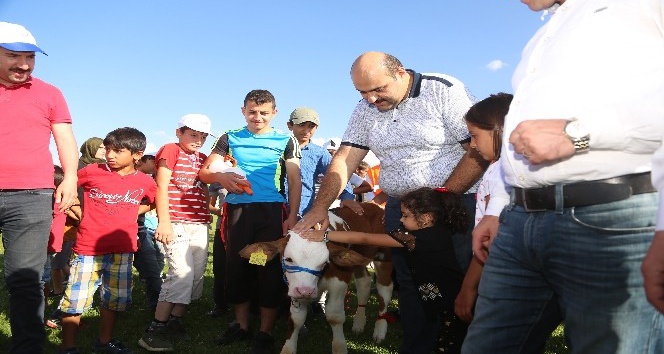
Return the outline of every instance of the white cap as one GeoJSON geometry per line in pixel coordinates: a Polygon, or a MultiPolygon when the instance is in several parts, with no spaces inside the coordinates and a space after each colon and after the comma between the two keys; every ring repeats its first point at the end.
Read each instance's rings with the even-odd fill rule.
{"type": "Polygon", "coordinates": [[[178,123],[178,128],[186,127],[199,132],[209,134],[211,133],[211,122],[209,118],[205,115],[201,114],[188,114],[183,116],[178,123]]]}
{"type": "Polygon", "coordinates": [[[31,33],[24,27],[18,24],[4,22],[0,22],[0,47],[11,51],[22,52],[39,52],[46,54],[43,50],[38,47],[35,39],[31,33]]]}
{"type": "Polygon", "coordinates": [[[322,148],[324,148],[328,150],[332,150],[337,151],[339,148],[341,144],[341,139],[337,138],[333,138],[327,141],[326,141],[322,148]]]}

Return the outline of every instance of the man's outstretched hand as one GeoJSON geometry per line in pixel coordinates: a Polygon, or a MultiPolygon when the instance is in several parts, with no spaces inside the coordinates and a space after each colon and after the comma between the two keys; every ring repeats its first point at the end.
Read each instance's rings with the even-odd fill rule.
{"type": "Polygon", "coordinates": [[[320,229],[324,230],[328,228],[329,224],[328,210],[319,210],[313,207],[310,211],[305,214],[302,218],[292,229],[293,232],[300,234],[305,231],[313,228],[320,229]]]}

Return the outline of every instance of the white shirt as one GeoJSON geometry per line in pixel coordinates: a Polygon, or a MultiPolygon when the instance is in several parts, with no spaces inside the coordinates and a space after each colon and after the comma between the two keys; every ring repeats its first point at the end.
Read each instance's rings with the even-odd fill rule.
{"type": "Polygon", "coordinates": [[[476,202],[475,225],[477,225],[485,215],[499,216],[503,209],[510,201],[510,196],[503,181],[503,175],[499,160],[491,164],[485,172],[479,184],[476,196],[477,200],[476,202]]]}
{"type": "MultiPolygon", "coordinates": [[[[373,191],[364,193],[364,202],[368,202],[373,200],[375,196],[375,192],[378,188],[377,184],[376,186],[373,186],[372,184],[372,190],[373,191]]],[[[371,179],[368,174],[367,174],[364,179],[368,183],[371,185],[372,183],[371,179]]]]}
{"type": "Polygon", "coordinates": [[[501,160],[507,184],[520,187],[533,187],[586,180],[596,180],[651,170],[651,156],[660,144],[664,131],[664,19],[664,0],[567,0],[557,9],[548,22],[537,32],[524,49],[521,60],[513,76],[514,98],[505,121],[505,136],[501,160]],[[520,155],[515,153],[508,139],[517,124],[523,120],[536,119],[567,119],[575,117],[590,129],[590,151],[555,163],[532,165],[520,155]]]}
{"type": "Polygon", "coordinates": [[[354,188],[361,186],[365,180],[361,177],[358,175],[354,173],[352,173],[350,177],[349,182],[354,188]]]}
{"type": "MultiPolygon", "coordinates": [[[[353,188],[359,187],[364,182],[363,178],[354,173],[352,173],[349,179],[349,182],[353,188]]],[[[330,205],[329,209],[337,208],[341,206],[341,200],[337,199],[330,205]]]]}

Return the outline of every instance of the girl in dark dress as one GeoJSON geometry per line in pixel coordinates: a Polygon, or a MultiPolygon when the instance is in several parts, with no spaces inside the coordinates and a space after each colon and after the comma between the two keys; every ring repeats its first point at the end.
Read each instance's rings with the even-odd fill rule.
{"type": "Polygon", "coordinates": [[[326,231],[310,230],[305,232],[301,236],[312,241],[333,241],[341,243],[362,244],[389,247],[405,247],[409,250],[407,259],[427,313],[439,318],[441,333],[437,349],[441,353],[459,353],[467,330],[467,324],[454,315],[454,302],[463,282],[464,274],[456,258],[453,246],[452,234],[465,229],[470,220],[459,196],[449,192],[444,188],[421,188],[405,194],[401,199],[402,228],[390,234],[376,234],[348,231],[326,231]]]}

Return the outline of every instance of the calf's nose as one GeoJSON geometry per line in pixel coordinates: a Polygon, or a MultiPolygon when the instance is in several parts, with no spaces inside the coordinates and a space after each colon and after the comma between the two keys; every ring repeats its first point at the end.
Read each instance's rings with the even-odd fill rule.
{"type": "Polygon", "coordinates": [[[295,291],[298,296],[303,297],[311,297],[315,295],[316,289],[312,287],[303,286],[295,287],[295,291]]]}

